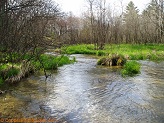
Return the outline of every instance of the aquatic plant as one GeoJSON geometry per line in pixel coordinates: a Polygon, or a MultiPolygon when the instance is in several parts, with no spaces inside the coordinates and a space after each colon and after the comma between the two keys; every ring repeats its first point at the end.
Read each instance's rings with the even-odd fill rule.
{"type": "Polygon", "coordinates": [[[136,61],[130,61],[126,62],[126,63],[121,71],[122,76],[125,76],[123,77],[128,76],[134,76],[136,74],[140,73],[140,64],[136,61]]]}

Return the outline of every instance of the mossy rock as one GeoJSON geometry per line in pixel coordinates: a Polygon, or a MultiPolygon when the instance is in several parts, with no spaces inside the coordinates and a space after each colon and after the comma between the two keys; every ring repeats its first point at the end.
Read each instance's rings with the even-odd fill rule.
{"type": "Polygon", "coordinates": [[[111,55],[113,56],[105,57],[104,57],[98,60],[97,65],[110,66],[123,66],[126,62],[126,60],[124,56],[120,55],[111,55]]]}
{"type": "Polygon", "coordinates": [[[97,65],[103,65],[105,62],[107,58],[103,57],[104,58],[99,59],[97,63],[97,65]]]}

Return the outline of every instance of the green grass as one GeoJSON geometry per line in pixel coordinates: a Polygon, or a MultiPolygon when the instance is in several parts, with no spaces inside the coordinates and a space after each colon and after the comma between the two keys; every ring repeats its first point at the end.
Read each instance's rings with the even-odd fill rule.
{"type": "Polygon", "coordinates": [[[7,63],[6,64],[0,65],[0,82],[2,79],[6,79],[12,77],[10,76],[14,76],[18,74],[20,70],[19,71],[18,65],[15,64],[13,68],[12,65],[13,64],[7,63]]]}
{"type": "Polygon", "coordinates": [[[115,44],[109,45],[105,45],[105,46],[104,50],[98,50],[98,51],[94,49],[94,45],[92,44],[83,44],[79,45],[73,45],[61,48],[64,53],[71,54],[89,54],[93,55],[104,56],[112,54],[120,54],[126,57],[129,57],[129,59],[134,60],[143,60],[147,59],[151,60],[156,61],[164,60],[164,44],[146,44],[148,45],[140,44],[134,44],[136,45],[128,44],[121,44],[119,45],[115,44]]]}
{"type": "MultiPolygon", "coordinates": [[[[34,69],[38,70],[42,70],[44,66],[45,71],[46,70],[56,70],[57,68],[66,64],[74,63],[76,60],[74,57],[71,61],[68,56],[63,56],[65,55],[60,56],[56,56],[43,54],[39,56],[40,61],[35,57],[33,56],[31,56],[27,54],[24,56],[23,55],[24,59],[24,60],[31,59],[31,62],[34,68],[34,69]],[[31,58],[32,57],[32,60],[31,58]]],[[[0,85],[4,84],[5,80],[13,76],[15,76],[19,74],[20,70],[21,63],[14,63],[14,67],[13,68],[11,63],[7,63],[5,64],[0,64],[0,85]]]]}
{"type": "Polygon", "coordinates": [[[98,51],[94,50],[94,45],[90,45],[82,44],[80,45],[72,45],[67,47],[63,47],[62,50],[63,53],[70,54],[96,54],[97,52],[98,51]]]}
{"type": "Polygon", "coordinates": [[[97,62],[97,65],[101,65],[105,60],[106,62],[106,57],[104,57],[100,58],[97,62]]]}
{"type": "Polygon", "coordinates": [[[0,78],[0,84],[1,86],[4,82],[4,80],[1,76],[0,78]]]}
{"type": "Polygon", "coordinates": [[[0,65],[0,71],[4,70],[8,68],[8,65],[6,64],[2,64],[4,65],[0,65]]]}
{"type": "Polygon", "coordinates": [[[138,62],[134,61],[130,61],[126,62],[126,63],[121,71],[122,76],[133,76],[139,73],[140,73],[140,64],[138,62]]]}
{"type": "Polygon", "coordinates": [[[35,68],[39,69],[43,69],[43,65],[46,71],[47,70],[54,70],[58,68],[56,67],[64,66],[62,65],[69,64],[75,62],[73,58],[73,60],[70,60],[68,56],[57,56],[57,57],[50,55],[46,55],[44,54],[40,56],[40,59],[41,63],[37,60],[33,60],[32,63],[35,67],[35,68]]]}
{"type": "Polygon", "coordinates": [[[3,85],[6,79],[10,78],[10,77],[18,75],[20,71],[20,69],[15,67],[11,67],[11,65],[9,64],[3,64],[5,65],[1,65],[0,68],[0,85],[3,85]]]}
{"type": "Polygon", "coordinates": [[[21,71],[19,69],[15,68],[10,68],[7,72],[7,74],[5,76],[6,79],[11,77],[14,76],[19,75],[17,74],[21,71]]]}

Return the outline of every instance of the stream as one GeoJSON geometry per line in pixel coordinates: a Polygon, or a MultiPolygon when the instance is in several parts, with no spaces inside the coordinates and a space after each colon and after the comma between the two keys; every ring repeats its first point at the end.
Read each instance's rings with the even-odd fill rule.
{"type": "Polygon", "coordinates": [[[150,61],[139,61],[142,65],[141,72],[142,73],[134,77],[129,77],[123,78],[120,74],[120,68],[112,67],[104,67],[96,65],[97,59],[91,56],[85,55],[72,55],[75,56],[78,62],[68,65],[61,67],[55,72],[45,81],[45,77],[42,75],[33,75],[23,80],[16,85],[11,86],[6,89],[10,90],[7,93],[0,95],[0,118],[43,118],[47,119],[54,118],[57,120],[54,122],[65,123],[164,123],[164,62],[157,63],[150,61]]]}

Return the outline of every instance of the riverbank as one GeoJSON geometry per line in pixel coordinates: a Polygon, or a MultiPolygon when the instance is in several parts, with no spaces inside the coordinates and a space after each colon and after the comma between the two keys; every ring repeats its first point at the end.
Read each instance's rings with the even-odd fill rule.
{"type": "Polygon", "coordinates": [[[164,44],[146,44],[148,45],[140,44],[119,44],[105,45],[104,49],[102,50],[95,50],[93,44],[81,44],[79,45],[74,45],[63,47],[61,48],[63,53],[70,54],[88,54],[100,56],[108,56],[113,54],[117,54],[122,55],[126,57],[131,60],[148,60],[146,59],[153,61],[163,61],[164,59],[164,44]]]}
{"type": "Polygon", "coordinates": [[[66,64],[74,63],[75,59],[69,59],[69,57],[64,55],[59,56],[55,56],[47,54],[43,54],[38,57],[40,58],[33,58],[29,55],[24,56],[23,60],[21,62],[15,63],[6,63],[0,64],[0,86],[6,83],[10,83],[9,84],[18,82],[23,78],[24,78],[37,71],[44,71],[44,73],[47,77],[46,71],[52,70],[56,70],[57,68],[66,64]]]}
{"type": "Polygon", "coordinates": [[[46,82],[43,74],[29,76],[28,79],[22,79],[15,87],[15,85],[8,87],[8,93],[0,95],[0,104],[1,118],[31,118],[39,119],[41,118],[48,119],[52,119],[56,118],[62,122],[80,122],[85,123],[89,122],[96,123],[102,122],[106,123],[110,122],[114,123],[121,122],[129,123],[136,122],[163,123],[163,115],[164,109],[160,107],[164,107],[164,100],[163,96],[164,84],[163,85],[164,78],[163,74],[164,68],[164,62],[158,63],[146,60],[140,61],[142,65],[141,72],[138,76],[124,78],[120,76],[119,68],[112,67],[114,68],[109,68],[101,66],[96,66],[97,58],[93,57],[90,55],[72,55],[75,56],[78,62],[64,66],[58,68],[57,72],[54,72],[50,78],[46,82]]]}
{"type": "Polygon", "coordinates": [[[82,44],[80,45],[73,45],[65,47],[62,48],[62,52],[69,54],[87,54],[94,55],[98,56],[99,59],[97,63],[98,65],[113,66],[123,66],[121,72],[121,74],[123,77],[128,76],[133,76],[140,73],[140,68],[141,65],[136,61],[135,60],[142,60],[159,61],[163,61],[164,59],[164,44],[149,44],[145,45],[141,44],[119,44],[105,45],[103,50],[95,50],[93,44],[82,44]],[[135,61],[126,61],[128,60],[133,60],[135,61]]]}

